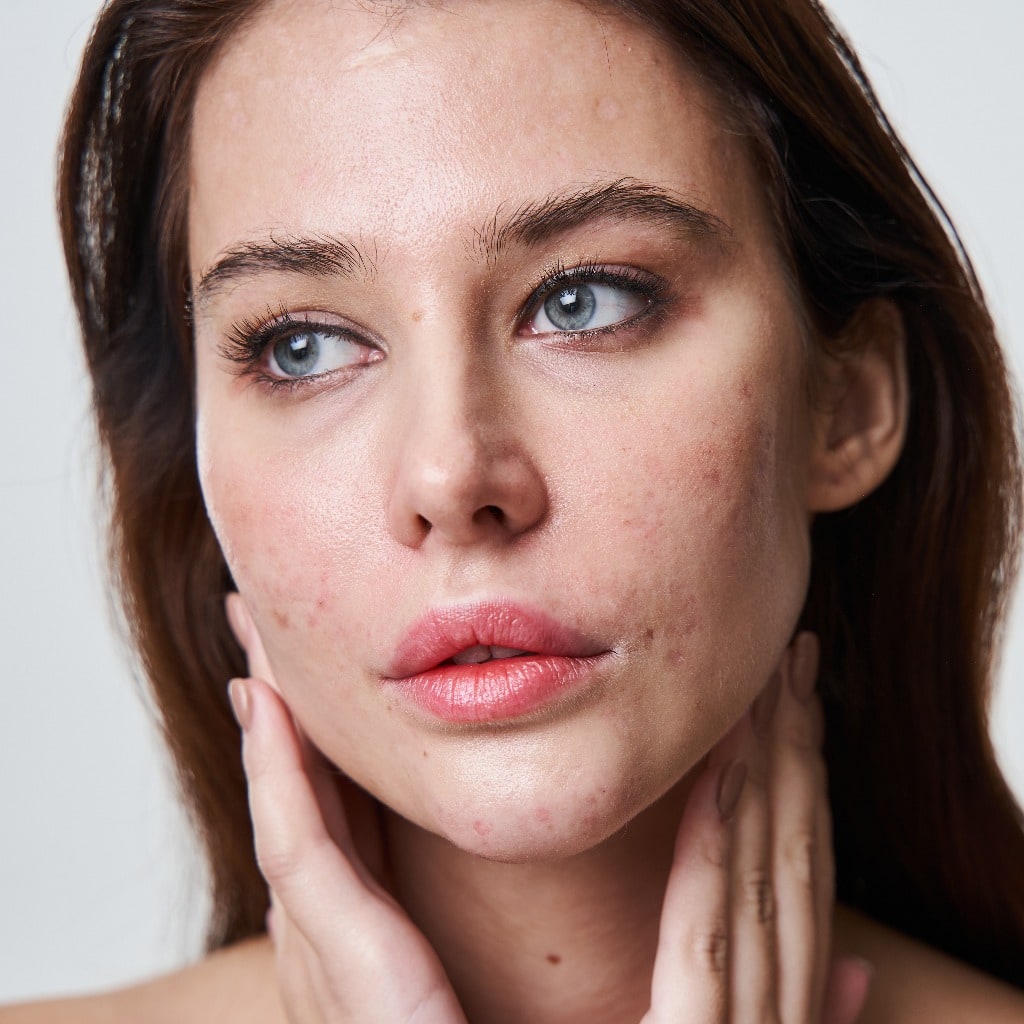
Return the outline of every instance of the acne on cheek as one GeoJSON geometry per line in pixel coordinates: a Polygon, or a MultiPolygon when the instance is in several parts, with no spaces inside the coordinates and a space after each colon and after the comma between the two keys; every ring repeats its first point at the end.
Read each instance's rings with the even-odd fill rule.
{"type": "Polygon", "coordinates": [[[259,473],[232,471],[229,465],[247,466],[242,458],[200,466],[208,512],[233,578],[262,631],[271,629],[278,633],[305,632],[320,629],[331,617],[332,592],[329,573],[317,552],[323,550],[305,534],[310,511],[297,502],[280,497],[288,492],[287,486],[254,488],[253,479],[259,473]]]}

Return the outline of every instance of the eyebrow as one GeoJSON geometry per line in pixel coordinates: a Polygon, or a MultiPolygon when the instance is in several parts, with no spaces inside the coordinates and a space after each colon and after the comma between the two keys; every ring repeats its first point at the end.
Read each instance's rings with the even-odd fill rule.
{"type": "MultiPolygon", "coordinates": [[[[500,206],[489,223],[474,232],[470,245],[491,265],[512,246],[533,247],[579,227],[599,221],[651,224],[672,231],[693,242],[716,242],[726,248],[732,237],[732,230],[723,219],[658,186],[628,177],[551,194],[541,200],[524,203],[506,215],[500,206]]],[[[192,291],[194,309],[205,305],[225,286],[240,279],[265,274],[280,273],[322,277],[339,274],[348,277],[371,278],[377,271],[376,251],[372,257],[342,235],[271,235],[267,239],[246,241],[224,251],[199,277],[192,291]]]]}
{"type": "Polygon", "coordinates": [[[725,246],[732,237],[732,230],[724,220],[663,188],[631,178],[623,178],[554,194],[538,202],[525,203],[503,218],[500,208],[490,224],[476,234],[477,246],[490,263],[510,247],[516,245],[535,246],[556,236],[596,221],[640,222],[666,228],[691,241],[716,241],[725,246]]]}

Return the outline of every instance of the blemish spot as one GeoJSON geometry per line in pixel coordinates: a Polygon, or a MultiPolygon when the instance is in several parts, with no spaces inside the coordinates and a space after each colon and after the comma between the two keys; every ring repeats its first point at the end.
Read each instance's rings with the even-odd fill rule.
{"type": "Polygon", "coordinates": [[[282,629],[287,629],[290,625],[290,620],[288,616],[285,612],[278,609],[273,609],[273,615],[275,620],[282,629]]]}
{"type": "Polygon", "coordinates": [[[555,953],[550,953],[546,955],[547,962],[553,965],[557,965],[562,962],[562,958],[559,954],[555,953]]]}
{"type": "Polygon", "coordinates": [[[429,758],[429,754],[427,750],[422,750],[422,755],[423,759],[427,759],[429,758]]]}
{"type": "Polygon", "coordinates": [[[479,819],[473,822],[473,828],[476,833],[481,836],[487,836],[492,830],[493,826],[479,819]]]}
{"type": "Polygon", "coordinates": [[[654,630],[649,628],[645,630],[644,636],[647,641],[650,641],[654,639],[654,630]]]}
{"type": "Polygon", "coordinates": [[[549,809],[542,807],[538,807],[535,811],[535,817],[539,822],[546,823],[550,821],[551,815],[549,809]]]}
{"type": "Polygon", "coordinates": [[[618,118],[621,110],[620,104],[611,97],[605,97],[599,103],[597,109],[597,115],[601,120],[610,121],[614,120],[618,118]]]}
{"type": "Polygon", "coordinates": [[[412,313],[412,319],[414,322],[418,322],[422,321],[425,313],[421,310],[417,310],[412,313]]]}

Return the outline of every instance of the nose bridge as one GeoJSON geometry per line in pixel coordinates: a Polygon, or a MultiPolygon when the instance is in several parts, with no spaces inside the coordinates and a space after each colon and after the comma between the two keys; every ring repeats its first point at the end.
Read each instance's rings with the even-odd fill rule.
{"type": "Polygon", "coordinates": [[[473,351],[470,342],[455,342],[449,337],[445,343],[429,346],[429,357],[418,360],[404,379],[400,437],[390,498],[389,518],[392,532],[405,545],[417,546],[430,537],[450,544],[465,545],[488,539],[506,539],[528,530],[543,518],[547,505],[547,491],[498,368],[473,351]]]}

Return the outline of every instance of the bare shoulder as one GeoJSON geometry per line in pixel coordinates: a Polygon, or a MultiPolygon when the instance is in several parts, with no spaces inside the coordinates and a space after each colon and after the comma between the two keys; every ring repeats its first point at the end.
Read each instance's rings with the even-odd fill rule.
{"type": "Polygon", "coordinates": [[[837,953],[861,956],[874,964],[875,974],[862,1024],[920,1024],[923,1020],[933,1024],[1024,1024],[1024,993],[851,910],[839,907],[836,916],[835,944],[837,953]]]}
{"type": "Polygon", "coordinates": [[[266,939],[253,939],[217,952],[192,967],[115,992],[0,1008],[0,1024],[137,1024],[141,1021],[153,1024],[282,1024],[285,1018],[279,1001],[270,947],[266,939]]]}

